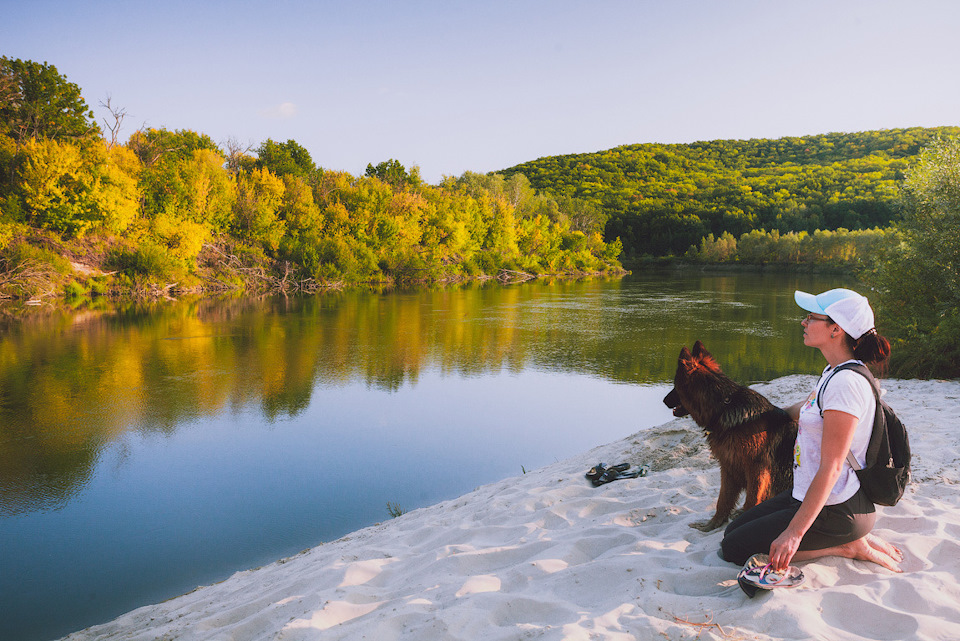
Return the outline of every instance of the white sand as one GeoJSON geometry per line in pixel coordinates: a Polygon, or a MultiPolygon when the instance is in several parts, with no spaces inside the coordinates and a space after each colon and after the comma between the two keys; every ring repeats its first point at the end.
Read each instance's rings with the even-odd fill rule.
{"type": "MultiPolygon", "coordinates": [[[[800,564],[807,578],[805,586],[746,597],[734,581],[738,568],[717,557],[721,530],[705,534],[689,526],[712,515],[720,477],[699,430],[689,418],[677,420],[536,471],[480,488],[460,498],[410,513],[265,567],[240,573],[223,582],[154,606],[142,607],[109,623],[70,635],[67,639],[137,639],[482,640],[555,639],[586,640],[681,639],[960,639],[960,419],[960,382],[885,380],[886,398],[908,426],[912,438],[914,481],[898,507],[882,508],[875,532],[905,550],[902,575],[868,563],[835,558],[800,564]],[[648,464],[650,475],[592,488],[582,474],[597,461],[648,464]]],[[[790,376],[755,388],[783,406],[804,397],[815,379],[808,376],[790,376]]]]}

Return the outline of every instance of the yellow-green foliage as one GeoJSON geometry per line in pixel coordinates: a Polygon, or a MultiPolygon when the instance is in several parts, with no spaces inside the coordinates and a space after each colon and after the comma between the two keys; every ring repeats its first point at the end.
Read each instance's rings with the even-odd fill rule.
{"type": "Polygon", "coordinates": [[[191,282],[220,269],[219,283],[237,283],[237,262],[250,259],[256,270],[271,262],[284,274],[327,281],[362,282],[447,280],[520,269],[533,273],[618,270],[619,242],[604,243],[599,233],[602,214],[566,196],[559,201],[536,193],[522,174],[507,178],[469,173],[436,186],[424,184],[415,166],[408,171],[396,159],[369,166],[363,177],[317,168],[307,151],[294,141],[263,143],[256,160],[232,149],[228,159],[208,136],[187,130],[145,129],[134,133],[125,145],[107,144],[93,133],[62,138],[42,133],[22,140],[0,131],[0,248],[9,243],[16,230],[47,229],[81,246],[88,235],[109,240],[108,266],[137,288],[157,280],[191,282]]]}
{"type": "Polygon", "coordinates": [[[212,228],[221,229],[229,225],[234,201],[237,196],[236,187],[224,167],[225,159],[220,152],[207,149],[197,149],[179,168],[179,176],[183,182],[185,198],[179,204],[178,209],[183,217],[212,228]]]}
{"type": "Polygon", "coordinates": [[[79,236],[93,229],[101,228],[114,232],[122,232],[135,218],[139,202],[139,192],[137,182],[138,167],[135,158],[126,150],[118,148],[108,150],[101,140],[84,140],[76,142],[63,142],[51,139],[30,138],[19,150],[20,161],[12,196],[20,199],[28,222],[37,227],[54,230],[70,236],[79,236]]]}
{"type": "Polygon", "coordinates": [[[127,147],[115,146],[105,150],[106,162],[103,166],[101,177],[105,188],[99,192],[99,208],[103,212],[102,225],[106,231],[119,234],[124,232],[136,219],[139,213],[140,197],[139,179],[140,165],[135,155],[127,147]]]}
{"type": "Polygon", "coordinates": [[[237,177],[233,224],[233,232],[243,240],[262,243],[266,249],[277,250],[285,230],[285,221],[280,219],[279,215],[283,206],[285,188],[284,181],[270,173],[268,169],[254,169],[251,171],[242,173],[237,177]]]}

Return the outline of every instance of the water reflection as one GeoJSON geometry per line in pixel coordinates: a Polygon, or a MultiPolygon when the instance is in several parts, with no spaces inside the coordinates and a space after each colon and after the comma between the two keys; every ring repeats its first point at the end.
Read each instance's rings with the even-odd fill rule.
{"type": "Polygon", "coordinates": [[[168,432],[199,417],[257,407],[267,423],[304,412],[318,387],[337,387],[361,381],[371,388],[394,392],[407,383],[416,383],[424,370],[436,369],[443,375],[475,376],[503,370],[518,373],[526,368],[579,372],[627,383],[658,383],[671,380],[678,348],[701,338],[735,377],[748,381],[817,368],[816,356],[798,340],[782,340],[798,313],[789,294],[812,277],[775,277],[691,274],[679,277],[535,284],[512,287],[479,286],[396,294],[343,293],[311,298],[278,298],[184,303],[151,310],[132,308],[94,314],[56,313],[5,329],[0,344],[0,516],[62,506],[89,477],[101,448],[126,430],[168,432]]]}

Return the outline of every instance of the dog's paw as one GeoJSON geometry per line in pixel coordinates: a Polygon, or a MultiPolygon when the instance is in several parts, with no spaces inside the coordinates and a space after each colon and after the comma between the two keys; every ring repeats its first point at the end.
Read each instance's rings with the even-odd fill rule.
{"type": "Polygon", "coordinates": [[[712,519],[708,521],[699,521],[688,524],[689,526],[702,532],[707,533],[715,530],[723,525],[726,521],[716,522],[712,519]]]}

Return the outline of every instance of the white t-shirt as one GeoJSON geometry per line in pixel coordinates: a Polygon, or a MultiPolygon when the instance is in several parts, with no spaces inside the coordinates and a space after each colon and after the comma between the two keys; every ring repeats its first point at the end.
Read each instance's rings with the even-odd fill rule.
{"type": "MultiPolygon", "coordinates": [[[[867,379],[855,371],[843,370],[834,375],[826,389],[822,399],[823,410],[837,410],[860,418],[851,445],[851,451],[862,468],[865,464],[866,453],[873,427],[876,408],[876,401],[871,385],[867,379]]],[[[824,370],[814,390],[802,406],[800,412],[798,433],[794,453],[794,474],[793,497],[802,501],[820,465],[823,430],[823,419],[815,399],[832,371],[828,365],[824,370]]],[[[841,503],[852,497],[861,486],[851,466],[844,460],[843,468],[825,504],[832,505],[841,503]]]]}

